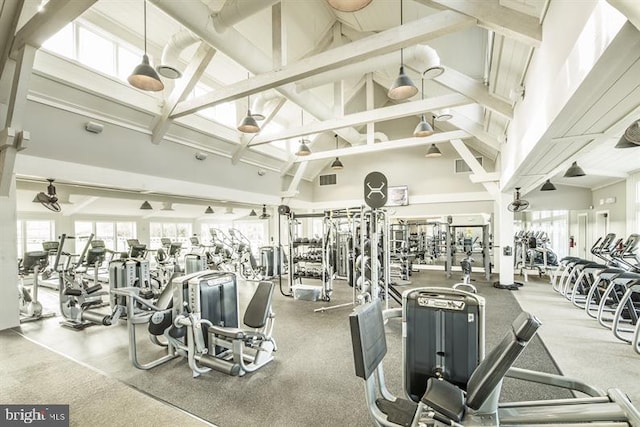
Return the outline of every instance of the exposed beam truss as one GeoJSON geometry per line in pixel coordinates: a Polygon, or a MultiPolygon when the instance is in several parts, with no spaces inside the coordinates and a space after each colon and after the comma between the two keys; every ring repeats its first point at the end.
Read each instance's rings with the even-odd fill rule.
{"type": "Polygon", "coordinates": [[[500,0],[485,0],[479,1],[457,0],[415,0],[418,2],[428,6],[450,9],[475,18],[478,20],[478,25],[533,47],[539,47],[542,42],[542,29],[539,19],[500,5],[500,0]]]}
{"type": "Polygon", "coordinates": [[[23,8],[24,0],[0,0],[0,77],[2,76],[7,60],[9,57],[13,39],[16,32],[20,15],[23,8]]]}
{"type": "Polygon", "coordinates": [[[451,94],[447,95],[394,105],[369,111],[365,111],[344,116],[345,117],[318,122],[311,123],[304,126],[288,129],[275,135],[257,136],[251,146],[280,140],[284,140],[302,136],[375,122],[389,120],[419,114],[428,111],[470,104],[473,102],[461,94],[451,94]]]}
{"type": "Polygon", "coordinates": [[[230,101],[290,83],[336,68],[356,63],[374,56],[396,51],[401,48],[436,38],[468,27],[475,24],[476,20],[467,16],[451,11],[444,11],[406,24],[400,27],[395,27],[349,44],[332,49],[283,67],[281,69],[265,73],[179,104],[171,116],[175,118],[194,113],[200,109],[221,103],[230,101]]]}
{"type": "Polygon", "coordinates": [[[459,131],[437,133],[431,136],[422,138],[414,137],[390,141],[380,142],[375,144],[354,146],[313,153],[307,156],[295,158],[294,163],[301,163],[334,157],[345,157],[355,155],[372,153],[390,150],[400,149],[418,146],[426,146],[433,143],[447,142],[453,139],[458,139],[471,138],[471,135],[463,131],[459,131]]]}
{"type": "Polygon", "coordinates": [[[191,61],[187,67],[181,79],[177,80],[176,85],[165,103],[161,114],[157,119],[152,132],[152,143],[159,144],[173,121],[170,117],[171,112],[175,109],[179,102],[183,101],[193,90],[208,66],[216,52],[208,43],[201,42],[191,61]]]}
{"type": "Polygon", "coordinates": [[[451,138],[451,144],[473,172],[473,178],[470,178],[473,183],[475,181],[482,184],[490,195],[496,199],[499,195],[499,191],[498,184],[495,182],[500,180],[499,174],[488,174],[486,171],[462,140],[457,138],[451,138]]]}

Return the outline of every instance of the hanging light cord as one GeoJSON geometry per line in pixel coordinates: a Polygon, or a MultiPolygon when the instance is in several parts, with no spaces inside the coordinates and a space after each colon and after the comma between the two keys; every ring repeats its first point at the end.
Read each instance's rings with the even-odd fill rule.
{"type": "MultiPolygon", "coordinates": [[[[403,24],[403,0],[401,0],[400,3],[400,26],[404,25],[403,24]]],[[[401,48],[401,66],[405,65],[404,64],[403,57],[403,48],[401,48]]]]}
{"type": "Polygon", "coordinates": [[[145,56],[147,53],[147,13],[146,0],[144,0],[143,14],[144,18],[144,50],[145,56]]]}

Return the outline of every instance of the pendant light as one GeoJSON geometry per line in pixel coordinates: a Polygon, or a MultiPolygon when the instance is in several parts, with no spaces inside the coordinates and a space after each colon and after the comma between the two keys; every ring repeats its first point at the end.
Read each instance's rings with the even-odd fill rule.
{"type": "Polygon", "coordinates": [[[341,12],[355,12],[362,9],[370,4],[372,0],[327,0],[327,3],[334,9],[341,12]]]}
{"type": "MultiPolygon", "coordinates": [[[[250,97],[248,94],[247,99],[247,106],[248,104],[247,114],[243,120],[240,123],[237,128],[240,132],[247,133],[257,133],[261,130],[258,124],[255,117],[251,114],[250,105],[251,105],[250,101],[250,97]]],[[[249,79],[249,75],[247,75],[247,79],[249,79]]]]}
{"type": "MultiPolygon", "coordinates": [[[[388,91],[388,97],[395,100],[405,100],[417,94],[418,90],[411,79],[404,71],[403,54],[403,50],[402,47],[400,51],[401,55],[401,64],[398,76],[388,91]]],[[[403,1],[401,0],[400,3],[400,25],[403,26],[403,1]]]]}
{"type": "Polygon", "coordinates": [[[161,91],[164,89],[164,85],[160,79],[155,69],[150,65],[147,53],[147,13],[146,0],[144,0],[144,53],[141,64],[135,67],[132,74],[127,79],[132,86],[139,89],[147,91],[161,91]]]}
{"type": "Polygon", "coordinates": [[[564,177],[570,177],[568,178],[574,177],[578,177],[585,176],[586,174],[583,169],[579,166],[578,165],[576,161],[575,160],[566,172],[565,171],[564,177]]]}
{"type": "MultiPolygon", "coordinates": [[[[434,134],[434,130],[433,126],[428,123],[425,119],[424,113],[423,115],[422,113],[421,118],[413,133],[413,137],[426,137],[434,134]]],[[[424,100],[424,79],[421,79],[421,99],[424,100]]]]}
{"type": "Polygon", "coordinates": [[[249,215],[250,217],[254,217],[258,215],[257,214],[255,210],[253,209],[252,209],[249,215]]]}
{"type": "MultiPolygon", "coordinates": [[[[298,149],[295,154],[295,155],[300,156],[307,156],[311,154],[311,151],[308,145],[310,142],[308,139],[302,138],[298,147],[298,149]]],[[[305,126],[304,125],[304,111],[301,107],[301,127],[305,126]]]]}
{"type": "Polygon", "coordinates": [[[618,142],[615,146],[615,148],[632,148],[640,146],[640,119],[628,127],[620,138],[618,142]]]}
{"type": "MultiPolygon", "coordinates": [[[[336,157],[334,161],[333,161],[331,165],[331,169],[336,170],[342,170],[344,167],[343,163],[340,161],[339,157],[336,157]]],[[[338,136],[339,135],[335,134],[336,147],[336,151],[338,148],[338,136]]]]}
{"type": "Polygon", "coordinates": [[[556,189],[556,188],[554,184],[550,182],[550,179],[547,179],[545,183],[541,186],[540,191],[555,191],[556,189]]]}
{"type": "Polygon", "coordinates": [[[432,158],[441,157],[442,155],[441,151],[440,150],[435,144],[431,144],[425,155],[426,158],[432,158]]]}
{"type": "Polygon", "coordinates": [[[207,214],[214,214],[214,210],[210,207],[212,206],[208,206],[205,211],[204,213],[207,214]]]}
{"type": "Polygon", "coordinates": [[[152,210],[153,208],[148,201],[144,201],[140,207],[139,209],[144,210],[152,210]]]}

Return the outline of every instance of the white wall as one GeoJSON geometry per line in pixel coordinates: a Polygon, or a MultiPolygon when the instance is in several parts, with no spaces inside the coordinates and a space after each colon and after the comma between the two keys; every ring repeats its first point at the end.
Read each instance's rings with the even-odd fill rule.
{"type": "Polygon", "coordinates": [[[561,185],[556,185],[557,190],[542,192],[537,189],[527,194],[522,195],[522,198],[530,202],[529,211],[558,210],[587,210],[592,203],[592,194],[591,190],[587,188],[561,185]]]}
{"type": "Polygon", "coordinates": [[[19,325],[19,313],[17,301],[18,267],[17,261],[18,255],[16,251],[17,230],[16,225],[17,218],[16,214],[15,179],[12,179],[9,195],[8,197],[0,197],[0,330],[14,327],[19,325]]]}

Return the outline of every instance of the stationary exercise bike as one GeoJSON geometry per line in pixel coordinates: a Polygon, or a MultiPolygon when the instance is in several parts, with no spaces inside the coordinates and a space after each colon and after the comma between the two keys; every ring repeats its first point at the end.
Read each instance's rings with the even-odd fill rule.
{"type": "Polygon", "coordinates": [[[463,288],[467,288],[461,290],[467,290],[468,292],[477,293],[477,289],[471,282],[471,278],[472,264],[475,260],[471,257],[472,253],[471,251],[466,251],[466,258],[462,259],[460,263],[461,268],[463,273],[463,282],[453,285],[453,289],[463,288]]]}
{"type": "Polygon", "coordinates": [[[39,278],[40,273],[44,271],[48,264],[49,253],[44,251],[32,251],[24,254],[19,271],[20,277],[20,281],[18,285],[18,294],[20,317],[20,323],[30,322],[44,318],[53,317],[55,313],[44,313],[42,305],[38,300],[39,278]],[[33,274],[33,283],[31,292],[25,288],[23,281],[24,275],[33,274]]]}

